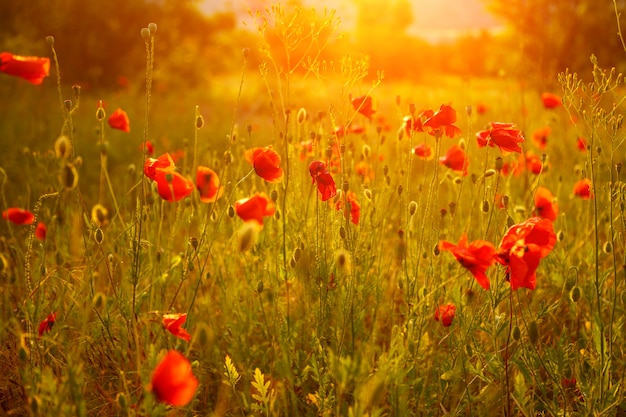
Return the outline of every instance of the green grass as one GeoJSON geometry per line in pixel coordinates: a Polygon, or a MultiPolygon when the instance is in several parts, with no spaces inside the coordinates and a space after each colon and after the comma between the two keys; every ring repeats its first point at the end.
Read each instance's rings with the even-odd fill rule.
{"type": "MultiPolygon", "coordinates": [[[[580,84],[563,81],[564,108],[544,109],[536,92],[510,80],[437,78],[419,85],[360,74],[356,71],[278,74],[270,64],[266,73],[243,65],[242,73],[216,80],[207,91],[160,91],[155,80],[145,125],[146,101],[141,91],[83,93],[71,112],[61,111],[52,76],[39,89],[4,76],[1,132],[6,153],[1,167],[3,207],[28,207],[49,229],[44,242],[33,238],[34,227],[1,224],[0,406],[6,415],[218,415],[335,415],[340,416],[467,415],[623,415],[626,407],[623,390],[624,306],[624,187],[617,164],[623,163],[622,84],[595,66],[596,81],[580,84]],[[489,267],[490,291],[483,290],[450,253],[438,250],[440,240],[458,241],[462,233],[498,245],[508,227],[532,217],[534,192],[540,184],[554,192],[561,213],[553,225],[559,241],[537,269],[537,289],[511,291],[503,266],[489,267]],[[193,161],[216,170],[226,191],[216,203],[202,204],[195,193],[175,204],[162,200],[143,173],[142,130],[156,146],[155,156],[184,149],[184,157],[176,163],[183,175],[195,180],[193,161]],[[474,134],[491,121],[513,122],[527,134],[522,148],[547,157],[542,174],[503,175],[497,168],[498,148],[477,148],[474,134]],[[154,368],[167,349],[176,349],[189,358],[200,384],[190,405],[172,408],[158,402],[149,387],[154,368]],[[418,110],[449,103],[456,109],[461,138],[436,140],[427,134],[397,135],[412,102],[418,110]],[[233,212],[234,201],[261,191],[274,198],[277,210],[250,244],[242,221],[233,212]],[[340,169],[331,172],[341,194],[328,202],[320,201],[307,168],[312,159],[327,160],[327,149],[337,143],[340,149],[340,169]],[[271,145],[281,155],[284,181],[273,185],[250,173],[243,153],[252,147],[271,145]],[[56,157],[52,146],[60,134],[71,136],[77,158],[78,185],[70,190],[59,183],[58,173],[69,161],[56,157]],[[118,105],[130,113],[131,134],[115,131],[96,118],[97,101],[104,99],[108,116],[118,105]],[[436,161],[456,143],[462,143],[470,160],[469,175],[462,178],[436,161]],[[390,129],[380,129],[355,111],[348,98],[371,94],[390,129]],[[186,328],[193,337],[186,343],[162,329],[162,313],[188,313],[186,328]],[[358,226],[335,205],[349,190],[355,193],[361,212],[358,226]],[[454,303],[457,312],[450,328],[433,319],[437,305],[454,303]],[[573,195],[573,185],[584,176],[593,180],[594,199],[583,200],[573,195]],[[530,139],[533,130],[547,125],[553,128],[545,150],[537,149],[530,139]],[[438,151],[434,160],[424,161],[412,155],[411,148],[425,141],[438,151]],[[365,126],[365,133],[336,137],[333,127],[351,122],[365,126]],[[52,312],[58,313],[54,327],[39,339],[37,327],[52,312]],[[315,136],[314,156],[300,160],[300,143],[315,136]],[[96,203],[108,208],[108,220],[100,224],[91,218],[96,203]],[[585,153],[576,150],[576,137],[587,137],[591,148],[585,153]],[[355,168],[364,161],[372,174],[363,178],[355,168]],[[104,154],[111,186],[101,179],[104,154]],[[301,124],[295,118],[300,107],[309,115],[301,124]],[[488,105],[486,114],[475,114],[478,102],[488,105]],[[205,123],[196,128],[196,105],[205,123]],[[509,197],[503,209],[496,194],[509,197]]],[[[63,86],[64,98],[78,100],[63,86]]],[[[505,163],[517,159],[514,154],[503,156],[505,163]]]]}

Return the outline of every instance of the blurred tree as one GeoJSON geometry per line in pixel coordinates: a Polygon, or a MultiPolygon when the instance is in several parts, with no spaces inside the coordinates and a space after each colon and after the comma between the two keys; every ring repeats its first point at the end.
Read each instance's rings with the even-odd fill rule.
{"type": "MultiPolygon", "coordinates": [[[[568,69],[581,73],[588,73],[590,66],[589,59],[592,53],[596,55],[602,67],[623,66],[626,55],[619,40],[613,1],[581,0],[484,0],[492,12],[504,19],[512,30],[509,39],[512,69],[517,69],[517,74],[527,77],[531,74],[537,78],[529,81],[542,84],[555,82],[557,73],[568,69]]],[[[618,8],[623,11],[626,6],[625,0],[617,0],[618,8]]],[[[619,17],[622,27],[626,22],[625,18],[619,17]]]]}

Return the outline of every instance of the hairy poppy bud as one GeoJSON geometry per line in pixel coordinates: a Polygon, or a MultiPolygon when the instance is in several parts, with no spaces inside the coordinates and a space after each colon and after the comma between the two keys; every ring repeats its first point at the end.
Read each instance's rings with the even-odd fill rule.
{"type": "Polygon", "coordinates": [[[528,328],[528,333],[529,341],[534,344],[538,341],[539,337],[539,331],[537,322],[533,320],[529,323],[528,328]]]}
{"type": "Polygon", "coordinates": [[[581,297],[581,290],[579,286],[576,285],[572,287],[572,288],[570,291],[570,300],[575,303],[578,303],[581,297]]]}
{"type": "Polygon", "coordinates": [[[142,28],[140,34],[141,32],[141,35],[144,40],[148,40],[150,36],[150,30],[147,28],[142,28]]]}
{"type": "Polygon", "coordinates": [[[154,35],[156,33],[157,29],[157,24],[155,23],[149,23],[148,28],[149,31],[151,35],[154,35]]]}
{"type": "Polygon", "coordinates": [[[414,215],[418,207],[417,202],[413,201],[411,201],[408,207],[409,215],[412,216],[414,215]]]}

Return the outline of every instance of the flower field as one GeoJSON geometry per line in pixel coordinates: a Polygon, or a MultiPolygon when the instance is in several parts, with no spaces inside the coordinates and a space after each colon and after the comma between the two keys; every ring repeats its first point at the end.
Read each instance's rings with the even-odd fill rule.
{"type": "Polygon", "coordinates": [[[473,80],[442,77],[419,83],[390,79],[367,67],[367,60],[348,56],[332,65],[296,54],[315,41],[317,20],[289,20],[283,9],[274,6],[259,22],[261,48],[246,47],[240,52],[241,71],[213,82],[214,91],[164,90],[157,75],[159,31],[154,23],[136,32],[146,51],[145,81],[131,89],[101,92],[63,84],[63,48],[48,36],[49,57],[25,56],[16,51],[0,53],[0,90],[4,98],[1,132],[5,152],[0,164],[1,220],[0,226],[0,414],[38,416],[407,416],[411,415],[540,416],[624,415],[626,264],[624,89],[622,76],[590,59],[588,74],[554,73],[554,88],[546,92],[503,77],[473,80]],[[279,51],[264,33],[270,24],[285,47],[279,51]],[[259,68],[249,65],[253,53],[263,58],[259,68]]]}

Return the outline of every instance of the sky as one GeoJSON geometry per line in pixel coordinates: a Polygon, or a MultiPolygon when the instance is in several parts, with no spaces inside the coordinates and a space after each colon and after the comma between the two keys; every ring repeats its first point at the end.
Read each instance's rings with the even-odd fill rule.
{"type": "MultiPolygon", "coordinates": [[[[480,0],[410,0],[413,8],[413,23],[409,29],[409,33],[432,42],[451,39],[459,35],[482,29],[497,29],[500,25],[500,21],[486,10],[484,1],[480,0]]],[[[209,14],[220,11],[236,11],[243,21],[247,20],[247,11],[250,7],[253,10],[269,7],[278,0],[203,0],[201,8],[209,14]]],[[[304,4],[312,7],[334,9],[341,22],[340,30],[350,30],[354,24],[356,12],[355,0],[326,0],[322,2],[318,0],[303,0],[304,4]]]]}

